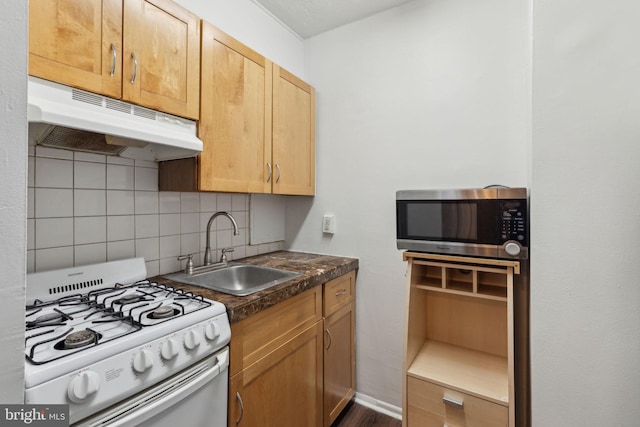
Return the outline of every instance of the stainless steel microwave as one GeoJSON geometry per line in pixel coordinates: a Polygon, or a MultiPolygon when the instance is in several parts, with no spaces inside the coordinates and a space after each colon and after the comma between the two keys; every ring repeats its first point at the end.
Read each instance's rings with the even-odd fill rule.
{"type": "Polygon", "coordinates": [[[529,246],[527,196],[525,188],[501,188],[434,190],[408,190],[396,192],[397,248],[423,252],[509,259],[527,259],[529,246]]]}

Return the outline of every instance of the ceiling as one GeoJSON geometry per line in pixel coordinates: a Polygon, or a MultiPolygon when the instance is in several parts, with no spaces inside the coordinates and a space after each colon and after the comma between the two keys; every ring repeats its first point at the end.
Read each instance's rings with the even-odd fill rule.
{"type": "Polygon", "coordinates": [[[272,15],[302,38],[306,39],[339,26],[359,20],[407,2],[412,0],[252,0],[272,15]]]}

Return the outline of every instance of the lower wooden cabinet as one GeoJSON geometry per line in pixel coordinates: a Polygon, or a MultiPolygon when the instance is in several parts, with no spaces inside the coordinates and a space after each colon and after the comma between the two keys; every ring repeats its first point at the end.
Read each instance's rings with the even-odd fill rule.
{"type": "Polygon", "coordinates": [[[301,426],[320,426],[322,421],[322,320],[318,322],[233,377],[230,384],[228,426],[264,427],[301,426]]]}
{"type": "Polygon", "coordinates": [[[355,395],[355,280],[355,271],[324,284],[324,315],[325,339],[324,362],[324,426],[329,427],[355,395]]]}
{"type": "Polygon", "coordinates": [[[315,288],[311,289],[247,318],[232,324],[228,427],[272,427],[295,426],[314,427],[329,426],[355,395],[355,270],[315,288]]]}

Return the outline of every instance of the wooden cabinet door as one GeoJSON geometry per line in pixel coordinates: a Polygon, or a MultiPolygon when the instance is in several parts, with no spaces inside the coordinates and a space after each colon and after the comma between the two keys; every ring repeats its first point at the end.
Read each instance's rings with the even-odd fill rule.
{"type": "Polygon", "coordinates": [[[273,162],[274,166],[273,193],[279,194],[302,195],[313,195],[315,191],[315,89],[306,83],[275,64],[273,65],[273,162]]]}
{"type": "Polygon", "coordinates": [[[355,303],[351,302],[325,318],[324,380],[324,426],[329,427],[353,397],[355,393],[355,343],[354,339],[355,323],[355,303]]]}
{"type": "Polygon", "coordinates": [[[319,321],[284,344],[231,378],[230,384],[228,426],[233,427],[238,426],[243,427],[322,426],[322,392],[323,388],[322,377],[323,370],[322,359],[322,321],[319,321]]]}
{"type": "Polygon", "coordinates": [[[199,159],[200,169],[199,190],[255,193],[270,193],[271,187],[268,165],[271,161],[271,104],[272,64],[262,56],[203,20],[201,84],[201,116],[199,135],[205,145],[199,159]]]}
{"type": "Polygon", "coordinates": [[[58,1],[42,0],[29,0],[29,74],[41,78],[54,81],[115,98],[120,98],[122,73],[121,57],[122,47],[122,0],[62,0],[58,1]]]}
{"type": "Polygon", "coordinates": [[[123,100],[176,115],[197,120],[199,113],[200,29],[199,17],[170,0],[126,0],[125,4],[123,28],[123,100]]]}

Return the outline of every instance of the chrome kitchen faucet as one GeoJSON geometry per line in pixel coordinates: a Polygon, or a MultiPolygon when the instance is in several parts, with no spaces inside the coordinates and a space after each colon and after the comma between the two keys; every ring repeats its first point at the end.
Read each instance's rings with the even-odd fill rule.
{"type": "Polygon", "coordinates": [[[226,216],[231,222],[233,226],[233,235],[239,235],[238,227],[236,221],[230,213],[221,211],[213,214],[208,221],[206,231],[206,245],[204,259],[204,265],[207,266],[212,264],[211,250],[210,245],[210,229],[213,222],[218,216],[226,216]]]}

